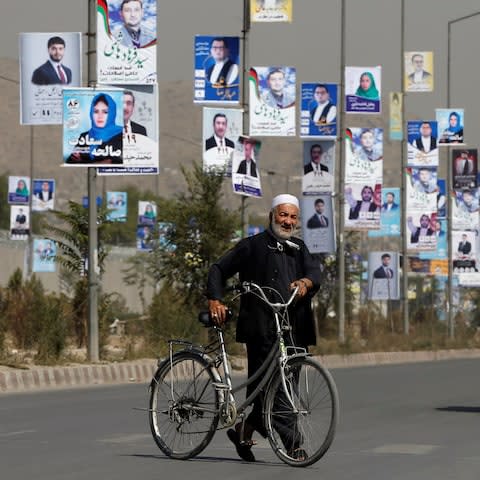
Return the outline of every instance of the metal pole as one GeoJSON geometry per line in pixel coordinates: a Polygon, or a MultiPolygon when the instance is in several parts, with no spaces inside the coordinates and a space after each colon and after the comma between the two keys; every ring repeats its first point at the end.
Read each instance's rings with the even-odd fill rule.
{"type": "Polygon", "coordinates": [[[30,233],[27,240],[26,265],[27,278],[30,279],[33,269],[33,226],[32,211],[33,193],[34,159],[34,129],[33,125],[30,125],[30,166],[29,171],[30,179],[30,185],[29,202],[28,206],[30,229],[30,233]]]}
{"type": "MultiPolygon", "coordinates": [[[[88,275],[88,342],[87,351],[89,360],[93,362],[99,362],[99,337],[98,314],[98,242],[97,219],[96,188],[96,168],[92,167],[88,167],[88,275]]],[[[89,0],[88,9],[88,49],[87,53],[88,75],[88,85],[91,86],[95,84],[96,79],[95,64],[92,60],[91,56],[95,53],[96,44],[94,31],[96,22],[96,0],[89,0]]]]}
{"type": "MultiPolygon", "coordinates": [[[[402,310],[403,316],[403,331],[405,335],[409,335],[409,310],[408,287],[408,273],[407,275],[408,263],[407,241],[408,231],[406,218],[407,204],[406,181],[405,174],[407,153],[406,145],[405,132],[403,132],[401,146],[401,160],[402,170],[401,181],[402,213],[401,217],[402,225],[402,256],[403,260],[402,277],[402,300],[403,306],[402,310]]],[[[405,45],[405,0],[402,0],[401,5],[401,68],[402,116],[402,129],[404,124],[403,118],[406,118],[405,111],[405,63],[404,59],[405,45]]]]}
{"type": "Polygon", "coordinates": [[[344,90],[345,86],[344,81],[345,62],[346,30],[346,0],[341,0],[341,27],[340,31],[341,37],[340,82],[339,101],[340,113],[337,136],[337,141],[340,145],[339,179],[338,206],[339,215],[338,216],[339,225],[337,266],[338,264],[338,283],[337,287],[338,295],[338,303],[337,307],[338,315],[338,340],[341,344],[345,343],[345,255],[344,232],[344,192],[345,186],[344,182],[345,158],[345,107],[344,103],[345,95],[344,90]]]}

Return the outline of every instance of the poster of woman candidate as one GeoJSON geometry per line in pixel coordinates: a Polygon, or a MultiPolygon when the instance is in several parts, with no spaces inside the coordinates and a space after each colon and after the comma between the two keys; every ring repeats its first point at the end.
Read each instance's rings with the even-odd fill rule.
{"type": "Polygon", "coordinates": [[[428,166],[437,167],[439,163],[438,134],[437,122],[429,120],[422,120],[418,121],[407,121],[408,149],[408,153],[407,165],[415,167],[428,166]]]}
{"type": "Polygon", "coordinates": [[[293,0],[250,0],[250,18],[251,22],[292,22],[292,4],[293,0]]]}
{"type": "Polygon", "coordinates": [[[218,108],[203,107],[203,167],[206,172],[217,173],[222,173],[227,176],[231,176],[233,154],[236,148],[236,143],[242,134],[243,120],[243,110],[238,109],[218,108]]]}
{"type": "Polygon", "coordinates": [[[123,90],[83,88],[84,89],[64,89],[63,96],[63,157],[65,166],[84,166],[123,165],[123,90]]]}
{"type": "Polygon", "coordinates": [[[396,300],[400,299],[399,267],[399,256],[398,252],[388,251],[378,251],[376,252],[369,252],[368,257],[368,298],[371,300],[396,300]]]}
{"type": "Polygon", "coordinates": [[[157,44],[156,36],[157,10],[157,0],[97,0],[97,76],[99,84],[157,84],[156,54],[157,44]]]}
{"type": "Polygon", "coordinates": [[[107,214],[107,220],[115,222],[127,222],[127,217],[128,197],[127,192],[107,191],[106,196],[108,213],[107,214]]]}
{"type": "Polygon", "coordinates": [[[464,109],[436,109],[436,118],[438,126],[439,145],[454,144],[464,144],[464,109]]]}
{"type": "Polygon", "coordinates": [[[124,85],[123,118],[123,166],[99,167],[97,171],[99,175],[157,175],[159,171],[158,136],[159,129],[158,124],[158,112],[157,85],[124,85]]]}
{"type": "Polygon", "coordinates": [[[296,118],[296,69],[292,67],[285,67],[254,67],[250,69],[249,76],[250,121],[249,130],[251,136],[296,136],[295,122],[296,118]]]}
{"type": "Polygon", "coordinates": [[[26,176],[8,176],[8,204],[19,204],[28,205],[30,196],[30,177],[26,176]]]}
{"type": "Polygon", "coordinates": [[[42,239],[33,239],[33,260],[32,271],[36,273],[54,273],[56,270],[56,258],[57,248],[55,244],[51,239],[44,238],[42,239]]]}
{"type": "Polygon", "coordinates": [[[194,53],[194,103],[223,103],[238,104],[240,90],[239,86],[240,78],[240,74],[239,65],[240,61],[239,52],[239,37],[209,36],[195,35],[194,53]]]}
{"type": "Polygon", "coordinates": [[[434,71],[433,64],[433,52],[424,52],[412,51],[404,53],[404,68],[405,74],[404,83],[406,92],[432,92],[433,90],[434,71]]]}
{"type": "Polygon", "coordinates": [[[51,32],[49,33],[23,33],[19,34],[20,70],[20,123],[34,125],[62,124],[62,91],[65,86],[76,87],[81,86],[81,33],[51,32]]]}
{"type": "Polygon", "coordinates": [[[300,136],[304,138],[313,137],[335,139],[337,135],[337,85],[324,83],[301,83],[301,117],[300,136]]]}
{"type": "Polygon", "coordinates": [[[319,140],[317,141],[307,141],[303,142],[303,158],[302,167],[303,171],[302,182],[302,192],[306,195],[313,195],[324,192],[333,192],[335,179],[335,140],[319,140]]]}
{"type": "Polygon", "coordinates": [[[40,211],[38,212],[46,211],[54,209],[55,193],[55,179],[33,179],[32,211],[40,211]]]}
{"type": "Polygon", "coordinates": [[[320,194],[322,195],[306,196],[302,196],[302,231],[303,239],[311,253],[333,253],[336,251],[335,240],[335,221],[332,197],[331,194],[320,194]]]}
{"type": "Polygon", "coordinates": [[[259,157],[261,146],[261,142],[253,138],[244,136],[240,136],[233,154],[232,169],[232,184],[234,193],[255,197],[262,197],[261,180],[259,166],[259,157]]]}
{"type": "Polygon", "coordinates": [[[353,113],[376,114],[381,113],[381,65],[374,67],[345,67],[345,109],[346,113],[353,113]]]}

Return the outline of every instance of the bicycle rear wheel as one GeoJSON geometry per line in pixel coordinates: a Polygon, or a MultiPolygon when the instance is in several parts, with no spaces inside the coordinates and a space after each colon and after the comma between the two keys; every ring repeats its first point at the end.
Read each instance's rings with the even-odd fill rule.
{"type": "Polygon", "coordinates": [[[197,455],[206,448],[215,433],[219,419],[219,394],[212,383],[217,380],[208,362],[202,356],[192,353],[187,352],[174,355],[172,362],[168,361],[158,369],[152,381],[149,405],[149,421],[152,434],[157,445],[167,456],[177,459],[187,459],[197,455]]]}
{"type": "Polygon", "coordinates": [[[288,362],[285,368],[286,386],[285,390],[280,374],[276,376],[268,388],[265,401],[264,419],[270,443],[277,456],[286,463],[293,466],[305,467],[318,461],[327,451],[333,440],[338,419],[339,405],[337,390],[333,379],[328,371],[313,359],[306,357],[297,357],[288,362]],[[287,399],[290,395],[292,402],[287,399]]]}

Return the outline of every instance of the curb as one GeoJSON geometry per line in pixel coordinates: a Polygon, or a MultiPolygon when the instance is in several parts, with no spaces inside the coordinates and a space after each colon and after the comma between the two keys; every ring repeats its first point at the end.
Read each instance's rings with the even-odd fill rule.
{"type": "MultiPolygon", "coordinates": [[[[152,360],[119,363],[58,367],[36,367],[29,370],[8,369],[0,371],[0,393],[15,393],[36,390],[56,389],[93,386],[98,385],[110,385],[134,383],[148,383],[157,369],[157,360],[152,360]]],[[[364,353],[345,355],[327,355],[314,357],[327,368],[346,368],[424,362],[464,359],[475,359],[480,358],[480,349],[464,350],[455,350],[423,351],[407,352],[384,352],[364,353]]],[[[232,370],[234,376],[245,372],[247,363],[245,358],[235,358],[232,362],[232,370]]]]}

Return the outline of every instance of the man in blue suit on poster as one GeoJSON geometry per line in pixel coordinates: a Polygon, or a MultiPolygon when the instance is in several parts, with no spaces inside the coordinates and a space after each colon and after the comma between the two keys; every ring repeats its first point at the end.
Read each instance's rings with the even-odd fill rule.
{"type": "Polygon", "coordinates": [[[54,36],[49,39],[47,44],[49,59],[34,71],[32,77],[32,83],[36,85],[69,84],[72,80],[72,71],[62,63],[65,51],[65,43],[64,39],[58,36],[54,36]]]}

